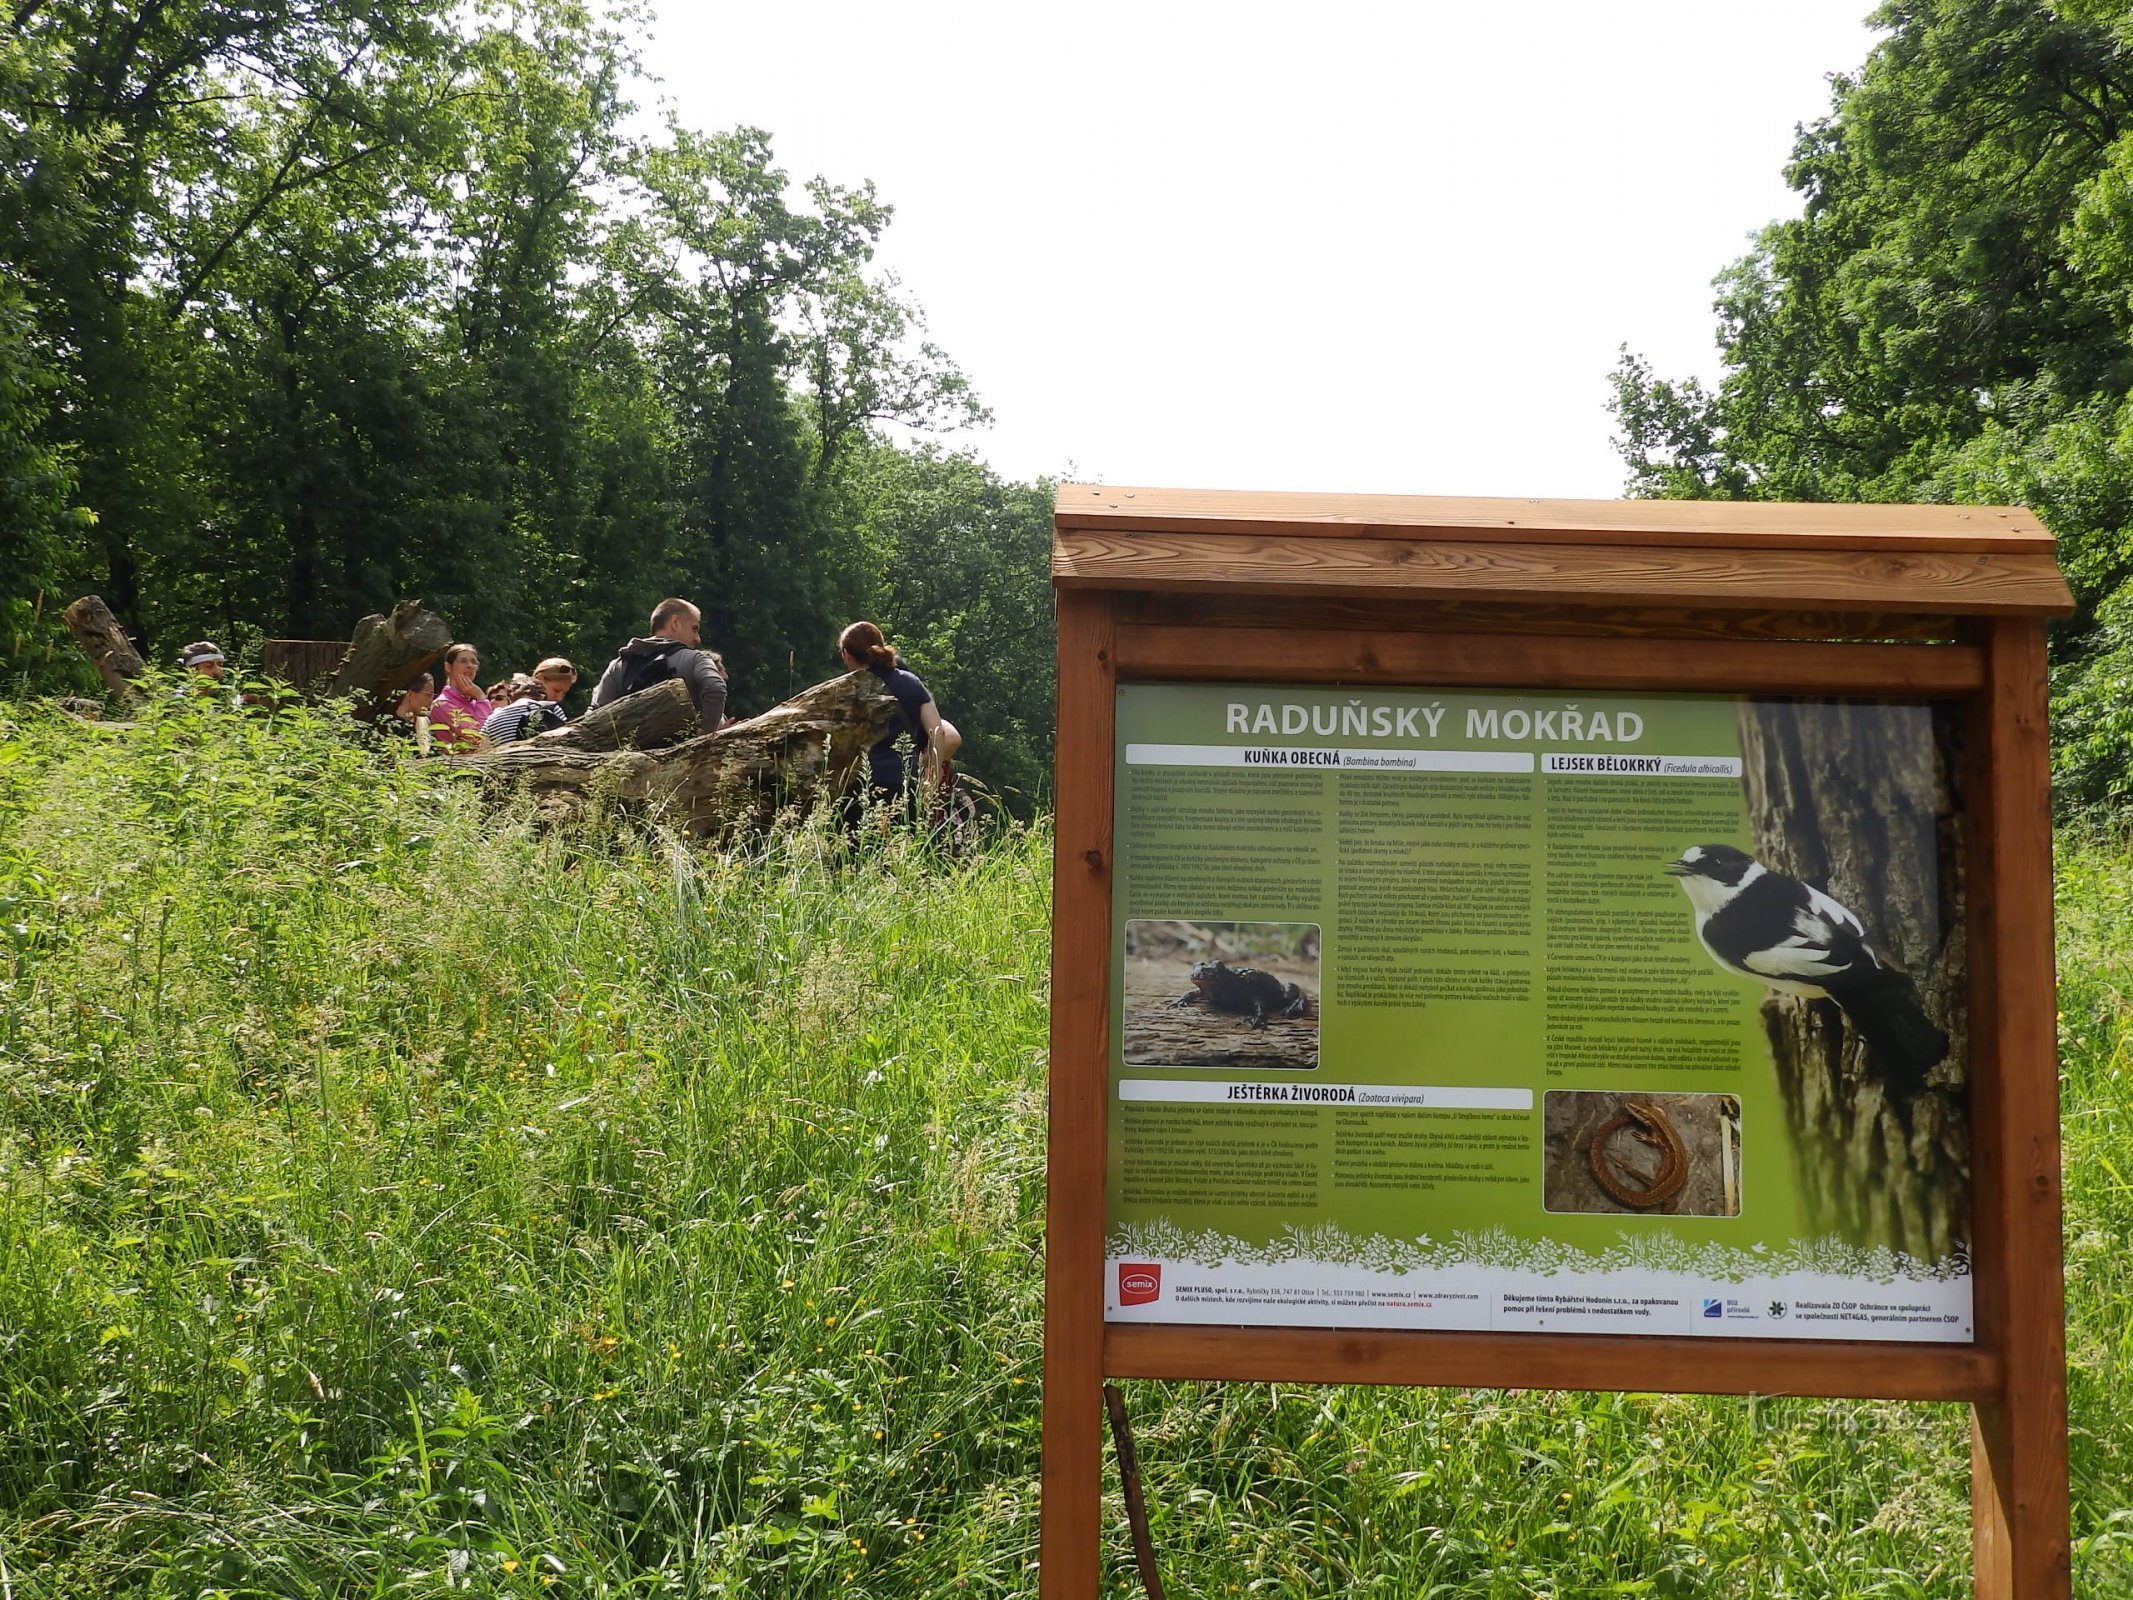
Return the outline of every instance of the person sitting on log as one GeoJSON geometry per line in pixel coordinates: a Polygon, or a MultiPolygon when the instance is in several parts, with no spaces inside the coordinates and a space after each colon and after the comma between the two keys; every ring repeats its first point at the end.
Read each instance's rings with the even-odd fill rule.
{"type": "Polygon", "coordinates": [[[510,680],[504,690],[504,703],[483,723],[482,734],[490,746],[495,747],[513,743],[565,725],[567,719],[561,706],[552,701],[545,686],[532,675],[521,674],[510,680]]]}
{"type": "Polygon", "coordinates": [[[671,678],[681,678],[688,686],[702,733],[715,732],[725,721],[728,685],[719,657],[701,646],[701,617],[699,608],[687,601],[671,597],[660,602],[650,616],[650,636],[630,639],[606,668],[592,696],[591,708],[597,710],[624,696],[671,678]]]}
{"type": "Polygon", "coordinates": [[[962,743],[955,727],[943,719],[926,685],[905,667],[901,656],[886,640],[879,626],[869,621],[858,621],[845,628],[838,638],[839,655],[849,670],[872,672],[897,703],[897,711],[884,734],[868,749],[869,785],[877,803],[901,806],[912,789],[911,768],[915,763],[922,789],[936,796],[953,780],[950,759],[962,743]],[[896,748],[899,740],[908,736],[914,751],[910,761],[896,748]]]}
{"type": "Polygon", "coordinates": [[[425,671],[397,697],[392,712],[392,720],[385,725],[396,733],[405,730],[413,739],[419,754],[428,755],[431,748],[431,710],[436,697],[435,683],[430,673],[425,671]]]}
{"type": "Polygon", "coordinates": [[[548,701],[556,708],[558,723],[568,720],[568,714],[562,710],[562,704],[575,685],[578,677],[577,670],[567,658],[555,656],[543,659],[533,670],[532,674],[546,693],[548,701]]]}
{"type": "Polygon", "coordinates": [[[435,747],[449,753],[468,753],[485,748],[481,729],[495,707],[475,684],[480,664],[478,649],[469,643],[457,642],[448,647],[443,657],[447,681],[445,689],[438,694],[430,711],[435,747]]]}

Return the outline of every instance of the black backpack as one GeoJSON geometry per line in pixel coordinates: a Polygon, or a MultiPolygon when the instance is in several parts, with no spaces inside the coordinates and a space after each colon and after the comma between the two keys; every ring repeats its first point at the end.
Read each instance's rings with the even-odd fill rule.
{"type": "Polygon", "coordinates": [[[672,656],[691,647],[676,641],[657,653],[625,657],[625,670],[620,681],[616,699],[680,675],[672,663],[672,656]]]}
{"type": "Polygon", "coordinates": [[[537,701],[527,700],[512,703],[527,706],[528,710],[518,714],[506,742],[525,741],[567,725],[567,718],[561,706],[542,700],[537,701]]]}

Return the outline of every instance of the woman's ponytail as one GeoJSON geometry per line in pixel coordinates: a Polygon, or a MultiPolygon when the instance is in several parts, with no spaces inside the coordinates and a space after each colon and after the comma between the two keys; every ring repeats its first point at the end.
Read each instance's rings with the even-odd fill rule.
{"type": "Polygon", "coordinates": [[[862,660],[870,669],[887,670],[899,664],[898,654],[886,640],[880,628],[871,621],[858,621],[845,628],[839,637],[839,649],[848,656],[862,660]]]}

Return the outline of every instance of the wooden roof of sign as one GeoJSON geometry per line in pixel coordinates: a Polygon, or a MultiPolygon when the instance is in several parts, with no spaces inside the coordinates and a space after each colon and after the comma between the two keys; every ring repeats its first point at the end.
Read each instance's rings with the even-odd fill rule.
{"type": "Polygon", "coordinates": [[[2048,616],[2071,612],[2073,599],[2055,560],[2053,536],[2023,507],[1691,501],[1559,500],[1217,491],[1061,484],[1056,499],[1053,577],[1060,587],[1238,595],[1301,593],[1332,599],[1399,598],[1602,606],[1640,603],[1723,608],[1837,608],[1953,615],[2048,616]]]}

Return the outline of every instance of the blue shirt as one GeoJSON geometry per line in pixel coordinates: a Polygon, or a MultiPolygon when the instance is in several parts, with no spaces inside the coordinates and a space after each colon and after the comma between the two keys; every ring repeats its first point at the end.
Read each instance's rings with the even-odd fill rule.
{"type": "Polygon", "coordinates": [[[910,779],[907,761],[896,749],[897,740],[908,733],[912,739],[912,761],[925,748],[927,740],[921,715],[922,708],[933,701],[929,691],[915,675],[900,665],[891,668],[869,667],[898,705],[887,731],[869,750],[870,777],[875,789],[891,795],[901,794],[910,779]]]}

